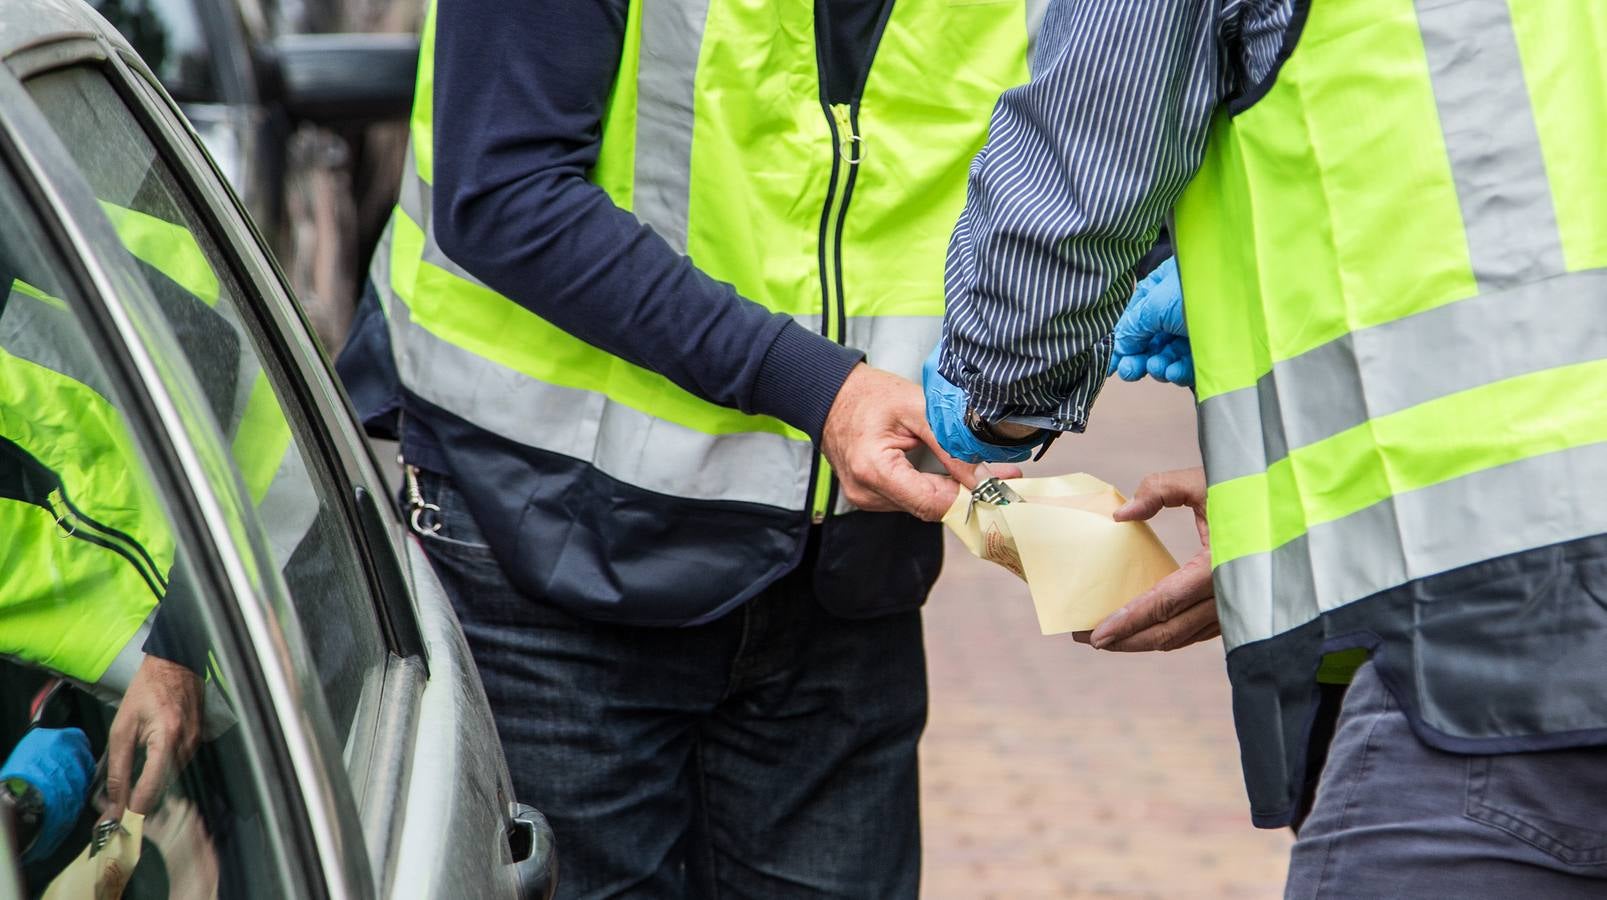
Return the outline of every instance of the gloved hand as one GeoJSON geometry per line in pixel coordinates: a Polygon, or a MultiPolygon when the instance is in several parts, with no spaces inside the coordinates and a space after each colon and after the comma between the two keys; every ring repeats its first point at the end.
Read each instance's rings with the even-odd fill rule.
{"type": "Polygon", "coordinates": [[[965,393],[941,375],[938,368],[942,346],[941,342],[931,353],[923,366],[923,386],[925,394],[927,420],[941,447],[952,456],[964,462],[1018,462],[1030,459],[1036,445],[1002,446],[982,441],[965,423],[967,400],[965,393]]]}
{"type": "Polygon", "coordinates": [[[77,728],[33,728],[24,735],[0,769],[0,782],[19,782],[36,793],[41,803],[41,816],[34,839],[22,855],[23,862],[30,863],[46,858],[55,851],[70,832],[82,811],[95,767],[88,740],[83,731],[77,728]]]}
{"type": "Polygon", "coordinates": [[[1174,257],[1166,260],[1139,284],[1115,328],[1113,353],[1108,374],[1116,374],[1124,380],[1136,382],[1148,374],[1157,380],[1191,387],[1194,382],[1194,368],[1184,312],[1182,292],[1176,261],[1174,257]]]}

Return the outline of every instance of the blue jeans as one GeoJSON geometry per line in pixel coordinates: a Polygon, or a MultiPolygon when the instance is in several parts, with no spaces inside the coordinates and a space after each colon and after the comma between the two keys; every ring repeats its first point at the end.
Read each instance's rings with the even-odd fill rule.
{"type": "Polygon", "coordinates": [[[601,624],[576,618],[513,590],[449,479],[426,472],[419,479],[424,498],[441,506],[442,531],[421,538],[456,608],[491,703],[519,799],[540,808],[553,823],[558,843],[560,898],[649,897],[655,900],[820,897],[888,899],[916,897],[920,864],[916,747],[926,720],[927,690],[920,612],[849,622],[822,611],[807,576],[789,575],[730,615],[704,626],[670,629],[601,624]]]}
{"type": "Polygon", "coordinates": [[[1286,900],[1342,898],[1523,898],[1566,900],[1607,897],[1607,747],[1594,747],[1559,751],[1483,756],[1454,755],[1433,749],[1416,739],[1403,712],[1369,663],[1361,668],[1345,697],[1311,813],[1302,826],[1292,852],[1286,900]]]}

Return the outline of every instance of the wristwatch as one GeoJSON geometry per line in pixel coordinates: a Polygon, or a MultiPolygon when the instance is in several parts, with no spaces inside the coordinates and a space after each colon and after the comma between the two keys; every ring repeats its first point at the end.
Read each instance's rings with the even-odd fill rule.
{"type": "Polygon", "coordinates": [[[993,445],[1003,447],[1028,447],[1035,446],[1044,441],[1046,429],[1040,427],[1021,437],[1011,437],[998,433],[992,424],[982,418],[973,408],[968,405],[964,417],[964,422],[967,427],[978,439],[993,445]]]}

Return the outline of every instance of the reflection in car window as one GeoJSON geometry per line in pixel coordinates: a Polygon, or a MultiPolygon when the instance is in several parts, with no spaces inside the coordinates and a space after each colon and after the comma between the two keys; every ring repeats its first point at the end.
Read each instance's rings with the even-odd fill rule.
{"type": "Polygon", "coordinates": [[[229,445],[288,588],[297,621],[281,623],[292,636],[292,652],[309,653],[338,739],[349,748],[358,707],[366,689],[372,698],[382,674],[386,650],[361,559],[330,483],[308,453],[317,444],[305,419],[291,413],[282,398],[291,395],[262,360],[268,355],[241,310],[238,283],[170,170],[107,79],[98,70],[73,68],[33,78],[26,86],[69,149],[159,303],[229,445]]]}
{"type": "Polygon", "coordinates": [[[90,0],[91,5],[125,36],[178,102],[217,102],[219,98],[213,64],[202,22],[194,0],[90,0]]]}
{"type": "Polygon", "coordinates": [[[29,897],[53,885],[67,896],[93,896],[62,887],[89,852],[93,825],[113,800],[103,781],[108,760],[123,758],[134,766],[121,800],[141,814],[119,819],[143,830],[143,850],[122,897],[280,896],[272,835],[265,829],[263,797],[256,793],[232,699],[196,606],[195,582],[118,401],[120,393],[79,325],[77,298],[8,181],[0,181],[0,331],[0,804],[8,805],[29,897]],[[114,716],[134,717],[141,711],[171,711],[170,726],[143,732],[170,741],[171,753],[160,753],[140,732],[114,728],[114,716]]]}

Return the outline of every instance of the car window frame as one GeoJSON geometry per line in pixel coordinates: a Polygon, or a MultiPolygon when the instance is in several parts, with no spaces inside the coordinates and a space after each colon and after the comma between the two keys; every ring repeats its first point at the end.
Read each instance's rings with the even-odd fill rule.
{"type": "MultiPolygon", "coordinates": [[[[356,717],[339,732],[319,729],[343,763],[338,774],[356,799],[366,796],[382,729],[382,698],[396,652],[383,615],[372,555],[362,544],[361,529],[352,510],[352,489],[338,474],[327,450],[332,439],[306,396],[308,385],[282,358],[294,342],[282,340],[276,324],[264,322],[251,298],[257,294],[249,273],[240,271],[238,253],[231,252],[218,215],[201,189],[205,183],[186,168],[192,161],[176,155],[155,128],[137,84],[109,58],[104,65],[70,61],[32,71],[22,80],[25,90],[34,79],[82,69],[105,81],[122,107],[115,114],[128,116],[131,125],[144,137],[191,218],[186,226],[205,233],[208,261],[231,287],[230,301],[252,355],[269,376],[280,410],[296,437],[297,453],[314,474],[321,500],[351,543],[356,571],[353,588],[367,596],[350,605],[351,614],[369,617],[360,628],[371,633],[377,656],[372,665],[361,670],[356,688],[356,717]]],[[[291,603],[279,605],[280,615],[292,619],[305,630],[308,624],[294,594],[286,593],[291,603]]],[[[105,251],[121,255],[126,251],[120,246],[105,251]]],[[[275,569],[285,562],[278,558],[275,569]]],[[[190,364],[196,362],[179,353],[190,364]]]]}
{"type": "Polygon", "coordinates": [[[172,98],[138,57],[119,48],[114,61],[128,77],[127,87],[139,91],[140,97],[124,97],[182,188],[191,194],[196,211],[233,269],[241,294],[236,303],[265,339],[263,350],[271,350],[280,380],[297,393],[291,402],[313,417],[319,444],[306,450],[317,455],[341,489],[344,517],[356,524],[354,535],[364,559],[371,598],[393,654],[402,658],[416,657],[427,669],[428,663],[402,561],[404,524],[392,504],[383,500],[384,481],[372,449],[357,424],[351,404],[283,272],[264,249],[270,245],[258,231],[246,208],[172,98]],[[382,528],[375,529],[364,506],[370,501],[380,508],[382,528]],[[213,203],[234,213],[226,219],[215,217],[213,203]]]}
{"type": "Polygon", "coordinates": [[[332,867],[324,849],[338,845],[330,821],[334,810],[306,727],[300,727],[286,658],[275,650],[273,629],[261,613],[260,595],[269,589],[239,546],[241,498],[223,496],[216,490],[220,465],[227,465],[227,452],[215,440],[208,444],[172,422],[183,421],[183,410],[203,408],[199,388],[183,373],[164,372],[145,343],[153,337],[174,341],[160,318],[148,314],[156,305],[133,266],[95,250],[118,242],[87,185],[22,84],[22,78],[64,65],[104,64],[110,56],[101,41],[71,36],[10,56],[0,68],[0,157],[0,176],[13,182],[72,290],[85,335],[102,358],[132,435],[151,470],[155,488],[167,502],[176,538],[183,543],[200,593],[214,601],[197,605],[233,692],[255,788],[270,826],[265,833],[275,854],[280,883],[293,893],[316,897],[361,896],[365,879],[354,879],[348,866],[332,867]],[[300,790],[285,791],[284,774],[300,790]]]}
{"type": "Polygon", "coordinates": [[[369,593],[392,650],[383,678],[368,750],[366,779],[350,781],[359,803],[359,819],[370,866],[377,880],[391,865],[398,833],[393,821],[404,807],[420,700],[430,677],[430,658],[423,637],[405,542],[413,540],[386,488],[374,451],[360,427],[350,402],[301,307],[234,188],[222,174],[180,108],[146,65],[117,38],[107,46],[121,77],[112,80],[183,191],[229,265],[242,295],[236,298],[240,313],[267,339],[263,349],[275,354],[263,364],[277,366],[279,381],[297,394],[285,400],[316,420],[313,429],[322,444],[303,448],[316,455],[342,491],[342,518],[353,523],[353,536],[368,568],[369,593]]]}

